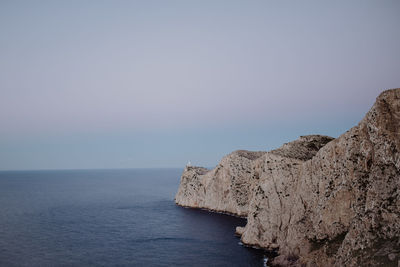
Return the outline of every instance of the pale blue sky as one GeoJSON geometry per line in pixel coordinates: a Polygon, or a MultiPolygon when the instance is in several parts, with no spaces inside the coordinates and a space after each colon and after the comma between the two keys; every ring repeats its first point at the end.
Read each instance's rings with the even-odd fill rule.
{"type": "Polygon", "coordinates": [[[268,150],[306,134],[320,133],[336,137],[359,122],[382,90],[400,86],[400,1],[97,1],[4,1],[0,1],[0,170],[19,169],[127,168],[134,167],[183,167],[189,159],[195,165],[214,166],[224,154],[237,149],[268,150]]]}

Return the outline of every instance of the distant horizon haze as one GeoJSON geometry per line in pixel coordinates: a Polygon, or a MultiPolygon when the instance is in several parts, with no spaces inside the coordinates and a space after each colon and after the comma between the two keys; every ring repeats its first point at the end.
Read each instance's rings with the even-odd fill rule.
{"type": "Polygon", "coordinates": [[[112,168],[183,168],[189,160],[196,166],[215,166],[224,155],[239,149],[266,151],[296,139],[301,135],[320,134],[337,137],[358,123],[368,111],[383,90],[400,87],[400,1],[389,0],[377,1],[241,1],[72,1],[1,1],[0,6],[0,170],[107,169],[112,168]]]}

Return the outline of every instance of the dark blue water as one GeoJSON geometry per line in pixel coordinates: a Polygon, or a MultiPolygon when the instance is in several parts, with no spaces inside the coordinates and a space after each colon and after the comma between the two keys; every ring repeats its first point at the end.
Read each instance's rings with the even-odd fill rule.
{"type": "Polygon", "coordinates": [[[31,171],[11,172],[0,172],[0,266],[263,266],[263,252],[239,245],[239,239],[233,235],[236,226],[245,224],[244,219],[197,210],[181,208],[175,205],[173,199],[178,186],[181,173],[180,169],[157,169],[145,170],[130,170],[31,171]]]}

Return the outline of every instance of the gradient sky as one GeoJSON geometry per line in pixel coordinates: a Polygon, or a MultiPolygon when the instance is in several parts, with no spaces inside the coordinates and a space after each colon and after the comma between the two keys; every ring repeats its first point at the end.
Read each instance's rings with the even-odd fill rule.
{"type": "Polygon", "coordinates": [[[268,150],[295,139],[300,135],[320,133],[336,137],[358,123],[369,109],[382,90],[400,86],[400,1],[393,0],[369,1],[97,1],[2,1],[0,5],[0,170],[100,168],[183,167],[189,159],[194,165],[215,166],[223,155],[237,149],[268,150]]]}

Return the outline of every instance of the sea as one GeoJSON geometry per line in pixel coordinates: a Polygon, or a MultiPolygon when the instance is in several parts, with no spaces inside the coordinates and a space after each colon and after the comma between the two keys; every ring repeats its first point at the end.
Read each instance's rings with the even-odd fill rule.
{"type": "Polygon", "coordinates": [[[263,251],[243,246],[239,238],[234,235],[235,227],[245,225],[245,219],[201,210],[180,207],[174,204],[174,196],[178,188],[182,169],[115,169],[111,170],[63,170],[31,171],[0,171],[0,266],[163,266],[265,266],[268,257],[263,251]]]}

